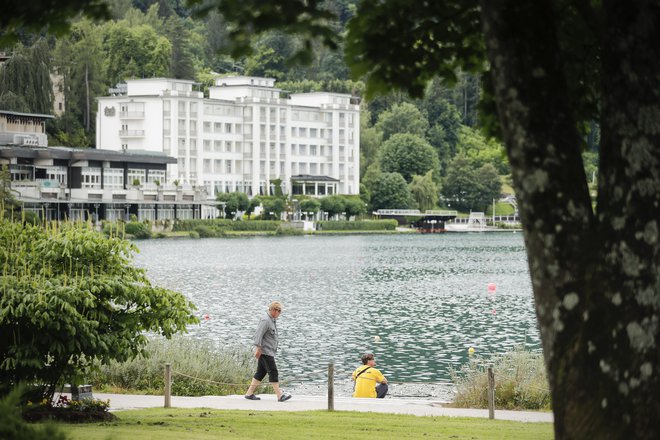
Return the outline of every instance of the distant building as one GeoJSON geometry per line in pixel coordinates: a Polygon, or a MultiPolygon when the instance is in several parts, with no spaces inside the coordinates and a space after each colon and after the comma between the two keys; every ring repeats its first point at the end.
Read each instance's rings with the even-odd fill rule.
{"type": "Polygon", "coordinates": [[[286,194],[306,194],[316,196],[359,193],[359,101],[348,94],[323,92],[286,95],[282,90],[275,87],[275,79],[239,76],[216,79],[206,99],[194,81],[161,78],[126,80],[126,89],[112,89],[116,95],[98,98],[96,144],[98,148],[127,151],[146,150],[175,156],[177,165],[168,169],[170,180],[177,179],[192,185],[204,185],[209,197],[214,199],[217,193],[240,191],[252,196],[272,194],[281,191],[286,194]]]}
{"type": "Polygon", "coordinates": [[[0,166],[7,166],[11,175],[11,190],[27,211],[33,211],[48,219],[58,219],[129,220],[132,214],[140,220],[190,219],[209,215],[205,209],[215,210],[206,203],[207,196],[204,188],[194,188],[189,185],[176,186],[167,182],[167,166],[175,166],[177,160],[160,152],[146,151],[119,151],[83,148],[49,147],[45,131],[45,122],[54,117],[50,115],[28,114],[0,110],[0,166]]]}

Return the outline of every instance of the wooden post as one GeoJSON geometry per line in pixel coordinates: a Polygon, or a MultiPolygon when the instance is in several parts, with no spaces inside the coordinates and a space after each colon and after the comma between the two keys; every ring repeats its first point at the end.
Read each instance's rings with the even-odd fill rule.
{"type": "Polygon", "coordinates": [[[171,408],[171,366],[170,362],[165,364],[164,381],[164,408],[171,408]]]}
{"type": "Polygon", "coordinates": [[[334,365],[331,361],[328,365],[328,411],[334,411],[334,365]]]}
{"type": "Polygon", "coordinates": [[[492,367],[488,367],[488,399],[489,419],[494,419],[494,413],[495,391],[495,386],[494,373],[492,367]]]}

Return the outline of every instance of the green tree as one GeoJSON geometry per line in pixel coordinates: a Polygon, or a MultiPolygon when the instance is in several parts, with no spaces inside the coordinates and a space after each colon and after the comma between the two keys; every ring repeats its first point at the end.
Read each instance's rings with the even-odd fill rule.
{"type": "Polygon", "coordinates": [[[370,125],[370,114],[368,110],[362,108],[360,116],[360,175],[364,175],[369,166],[377,161],[379,149],[382,143],[383,135],[377,128],[370,125]]]}
{"type": "Polygon", "coordinates": [[[320,210],[321,204],[319,200],[309,198],[311,199],[305,199],[300,201],[300,210],[304,213],[316,213],[320,210]]]}
{"type": "MultiPolygon", "coordinates": [[[[224,210],[225,216],[231,218],[235,216],[238,212],[243,211],[247,211],[250,207],[250,202],[248,197],[245,193],[239,192],[234,192],[230,193],[220,193],[216,195],[216,200],[220,202],[224,202],[224,210]]],[[[218,205],[219,209],[223,209],[222,205],[218,205]]]]}
{"type": "Polygon", "coordinates": [[[11,218],[12,212],[16,210],[18,206],[18,202],[11,188],[11,175],[7,165],[3,164],[0,168],[0,216],[4,216],[4,218],[11,218]]]}
{"type": "Polygon", "coordinates": [[[191,47],[191,33],[184,25],[183,20],[177,16],[171,16],[165,23],[166,34],[171,45],[171,55],[169,77],[181,79],[192,79],[196,77],[195,62],[191,47]]]}
{"type": "Polygon", "coordinates": [[[261,198],[263,210],[262,218],[270,220],[280,220],[282,212],[286,211],[286,204],[285,200],[281,197],[273,196],[262,196],[261,198]]]}
{"type": "Polygon", "coordinates": [[[385,172],[395,172],[401,174],[407,182],[411,181],[414,174],[423,175],[430,171],[438,171],[439,167],[436,152],[424,139],[412,134],[395,134],[388,140],[384,142],[380,150],[380,157],[379,161],[381,170],[385,172]]]}
{"type": "Polygon", "coordinates": [[[0,383],[10,387],[22,383],[39,384],[41,397],[51,399],[57,386],[81,377],[94,362],[125,361],[141,354],[147,340],[146,333],[155,333],[167,337],[185,331],[187,325],[198,321],[193,315],[194,307],[182,294],[151,285],[144,271],[131,265],[132,253],[137,250],[131,243],[116,237],[107,238],[86,224],[34,225],[0,219],[0,264],[3,268],[0,285],[0,383]]]}
{"type": "MultiPolygon", "coordinates": [[[[100,27],[87,20],[81,20],[72,25],[69,35],[65,38],[59,39],[55,50],[58,70],[63,75],[65,87],[64,91],[67,107],[67,112],[75,115],[88,136],[93,137],[94,124],[96,112],[95,97],[102,95],[106,92],[106,77],[100,27]]],[[[66,132],[68,136],[72,136],[76,132],[66,132]]],[[[89,146],[89,144],[71,146],[89,146]]]]}
{"type": "Polygon", "coordinates": [[[373,210],[384,209],[411,209],[415,207],[415,203],[405,180],[399,173],[393,173],[385,172],[380,174],[373,188],[371,196],[371,204],[373,210]]]}
{"type": "Polygon", "coordinates": [[[484,135],[477,130],[464,126],[462,126],[459,132],[458,152],[463,154],[470,158],[473,163],[477,166],[481,166],[487,164],[492,164],[497,170],[499,174],[505,175],[510,173],[508,162],[504,148],[500,143],[493,139],[486,139],[484,135]]]}
{"type": "Polygon", "coordinates": [[[400,133],[408,133],[422,138],[426,138],[426,133],[429,127],[427,116],[421,113],[419,109],[412,104],[406,102],[394,105],[390,110],[385,111],[379,116],[378,121],[374,127],[381,132],[385,141],[389,139],[394,135],[400,133]]]}
{"type": "Polygon", "coordinates": [[[480,199],[478,208],[485,212],[486,208],[491,205],[493,200],[500,200],[502,187],[500,176],[494,165],[490,163],[487,163],[476,169],[476,177],[481,187],[480,199]]]}
{"type": "Polygon", "coordinates": [[[166,37],[158,35],[156,31],[152,26],[145,24],[134,27],[130,27],[123,21],[115,23],[109,23],[104,26],[103,45],[107,63],[107,69],[108,81],[113,85],[131,77],[165,77],[169,74],[172,54],[172,45],[166,37]]]}
{"type": "Polygon", "coordinates": [[[15,111],[13,112],[31,113],[30,109],[25,98],[11,91],[8,91],[0,94],[0,110],[15,111]]]}
{"type": "Polygon", "coordinates": [[[347,219],[365,214],[366,210],[365,202],[359,197],[355,196],[345,196],[344,203],[344,212],[346,212],[347,219]]]}
{"type": "Polygon", "coordinates": [[[345,200],[342,196],[338,195],[334,195],[330,196],[327,196],[320,199],[321,207],[320,207],[322,211],[327,213],[329,217],[333,217],[342,213],[345,209],[345,200]]]}
{"type": "Polygon", "coordinates": [[[478,179],[476,171],[473,165],[467,157],[463,155],[458,155],[450,162],[447,174],[443,181],[442,192],[448,206],[461,211],[475,210],[479,210],[483,188],[478,179]]]}
{"type": "Polygon", "coordinates": [[[433,180],[433,171],[428,171],[424,176],[417,175],[413,175],[412,181],[408,184],[410,192],[418,207],[423,212],[432,209],[437,205],[439,194],[438,187],[433,180]]]}
{"type": "Polygon", "coordinates": [[[17,46],[12,57],[0,67],[0,95],[8,99],[14,97],[8,93],[21,97],[22,101],[13,98],[14,105],[20,105],[23,109],[28,108],[30,113],[53,114],[53,97],[52,82],[50,78],[50,51],[47,41],[40,38],[32,47],[17,46]],[[25,107],[20,103],[25,102],[25,107]]]}

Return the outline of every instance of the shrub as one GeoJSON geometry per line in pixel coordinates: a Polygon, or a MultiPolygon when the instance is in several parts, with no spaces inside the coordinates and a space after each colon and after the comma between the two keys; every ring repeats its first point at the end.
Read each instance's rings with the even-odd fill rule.
{"type": "Polygon", "coordinates": [[[140,353],[147,340],[145,332],[153,332],[168,337],[185,330],[187,324],[198,322],[192,313],[195,306],[179,293],[152,286],[144,272],[131,264],[132,254],[136,249],[131,243],[117,238],[107,238],[97,233],[86,223],[54,223],[37,226],[0,220],[0,265],[3,269],[0,282],[0,384],[14,386],[19,382],[37,384],[44,398],[52,398],[56,387],[66,380],[76,380],[95,358],[104,362],[128,359],[140,353]]]}
{"type": "Polygon", "coordinates": [[[199,233],[196,231],[190,231],[189,233],[189,237],[195,239],[199,239],[200,237],[199,233]]]}
{"type": "Polygon", "coordinates": [[[198,233],[199,237],[204,238],[215,237],[216,233],[213,228],[205,225],[197,225],[194,227],[194,231],[198,233]]]}
{"type": "Polygon", "coordinates": [[[151,238],[151,229],[149,225],[144,223],[135,221],[127,222],[124,230],[126,234],[129,234],[136,238],[140,239],[144,239],[151,238]]]}
{"type": "Polygon", "coordinates": [[[292,227],[292,226],[285,224],[279,225],[275,232],[276,235],[284,236],[288,236],[303,235],[304,233],[303,229],[301,228],[292,227]]]}
{"type": "Polygon", "coordinates": [[[487,370],[491,363],[495,374],[496,387],[495,392],[495,407],[502,409],[550,409],[550,394],[543,356],[539,353],[532,353],[521,348],[517,348],[513,351],[490,361],[479,357],[474,357],[458,371],[449,370],[458,391],[453,402],[456,407],[484,408],[488,406],[487,397],[488,381],[487,370]]]}
{"type": "Polygon", "coordinates": [[[171,363],[173,372],[172,395],[200,396],[205,395],[221,395],[243,393],[250,382],[253,372],[254,359],[250,351],[220,351],[209,341],[185,338],[176,338],[171,340],[151,339],[145,349],[145,355],[123,363],[113,362],[100,367],[89,379],[97,388],[161,394],[163,389],[164,363],[171,363]]]}
{"type": "Polygon", "coordinates": [[[321,230],[326,231],[372,231],[395,230],[398,224],[396,220],[390,220],[372,220],[350,221],[327,221],[317,222],[321,230]]]}
{"type": "Polygon", "coordinates": [[[19,404],[21,392],[21,388],[15,388],[12,392],[0,400],[0,439],[25,440],[64,440],[67,438],[63,432],[59,430],[56,426],[48,424],[44,425],[35,425],[29,424],[23,419],[19,404]]]}
{"type": "Polygon", "coordinates": [[[177,220],[173,227],[173,231],[194,231],[199,225],[213,228],[217,234],[222,231],[275,231],[281,223],[280,221],[266,220],[237,221],[226,219],[194,219],[192,220],[177,220]]]}

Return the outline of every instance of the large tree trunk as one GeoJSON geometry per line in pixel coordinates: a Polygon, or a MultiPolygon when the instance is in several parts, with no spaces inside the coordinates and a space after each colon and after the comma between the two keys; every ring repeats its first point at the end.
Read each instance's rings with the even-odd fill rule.
{"type": "Polygon", "coordinates": [[[597,215],[593,213],[580,155],[581,140],[576,128],[578,123],[572,114],[557,36],[558,25],[551,1],[483,0],[482,12],[496,101],[523,223],[537,314],[552,393],[556,439],[660,438],[660,377],[657,340],[660,336],[660,250],[657,221],[660,216],[660,30],[658,7],[647,7],[645,2],[605,2],[601,57],[603,69],[601,166],[597,215]]]}

